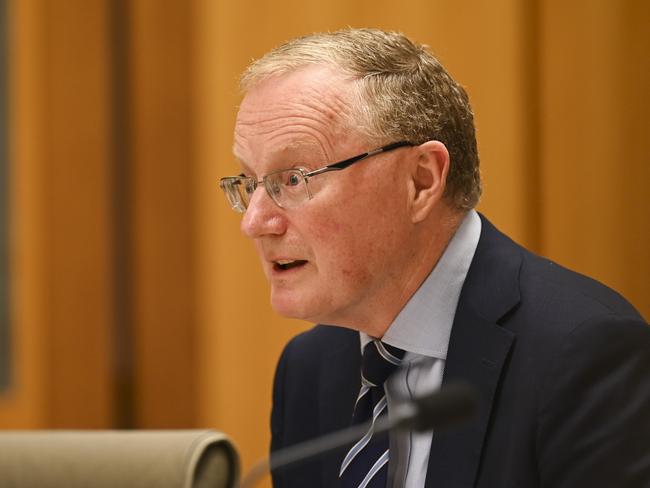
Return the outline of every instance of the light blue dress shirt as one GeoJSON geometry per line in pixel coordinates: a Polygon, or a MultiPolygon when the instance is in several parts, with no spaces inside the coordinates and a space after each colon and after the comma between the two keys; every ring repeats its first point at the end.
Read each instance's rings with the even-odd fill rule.
{"type": "MultiPolygon", "coordinates": [[[[452,326],[460,293],[477,246],[481,230],[481,221],[476,211],[471,210],[466,215],[435,267],[394,320],[381,340],[406,351],[402,368],[388,380],[386,386],[389,414],[399,404],[439,389],[441,385],[452,326]]],[[[390,444],[389,486],[396,488],[420,488],[424,486],[433,432],[399,431],[391,435],[390,444]]],[[[360,333],[362,349],[372,338],[364,333],[360,333]]]]}

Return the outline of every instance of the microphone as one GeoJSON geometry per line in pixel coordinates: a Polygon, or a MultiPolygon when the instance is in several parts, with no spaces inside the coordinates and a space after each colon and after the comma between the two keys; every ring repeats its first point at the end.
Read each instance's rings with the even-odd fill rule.
{"type": "MultiPolygon", "coordinates": [[[[390,418],[386,416],[377,420],[374,425],[374,433],[381,433],[394,428],[405,430],[425,431],[434,429],[441,431],[461,424],[471,419],[476,411],[478,404],[478,395],[475,388],[465,383],[453,383],[433,393],[416,398],[411,402],[400,405],[391,412],[390,418]]],[[[250,488],[269,471],[304,461],[358,440],[367,432],[373,422],[357,425],[275,451],[272,455],[259,461],[248,471],[239,488],[250,488]]]]}

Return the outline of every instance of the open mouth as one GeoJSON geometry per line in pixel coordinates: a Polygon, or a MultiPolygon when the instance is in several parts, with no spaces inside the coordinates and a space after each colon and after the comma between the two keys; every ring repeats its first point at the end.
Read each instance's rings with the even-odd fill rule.
{"type": "Polygon", "coordinates": [[[296,268],[304,265],[308,262],[305,260],[283,260],[279,261],[274,261],[274,270],[279,271],[284,271],[296,268]]]}

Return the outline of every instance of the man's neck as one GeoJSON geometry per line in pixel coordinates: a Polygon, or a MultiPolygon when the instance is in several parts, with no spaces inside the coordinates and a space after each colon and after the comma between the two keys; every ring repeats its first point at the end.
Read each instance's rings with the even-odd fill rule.
{"type": "Polygon", "coordinates": [[[460,212],[448,212],[438,218],[435,225],[422,226],[417,230],[420,234],[412,251],[414,258],[410,267],[399,274],[404,279],[395,281],[392,296],[388,297],[380,297],[371,307],[367,307],[367,316],[354,324],[346,324],[346,326],[363,332],[374,338],[381,338],[385,333],[403,308],[420,287],[424,281],[434,269],[467,213],[466,211],[460,212]]]}

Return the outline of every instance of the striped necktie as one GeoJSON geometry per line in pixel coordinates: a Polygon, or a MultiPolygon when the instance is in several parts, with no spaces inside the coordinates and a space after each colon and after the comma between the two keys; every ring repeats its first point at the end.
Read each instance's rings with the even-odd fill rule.
{"type": "Polygon", "coordinates": [[[387,414],[387,404],[384,386],[384,382],[399,365],[404,355],[404,351],[383,343],[379,340],[373,340],[364,347],[362,362],[361,381],[361,388],[355,405],[352,424],[356,425],[372,420],[372,424],[367,433],[357,442],[353,446],[346,455],[341,465],[339,477],[341,488],[386,488],[387,479],[389,454],[388,432],[374,435],[373,428],[376,421],[379,417],[387,414]]]}

